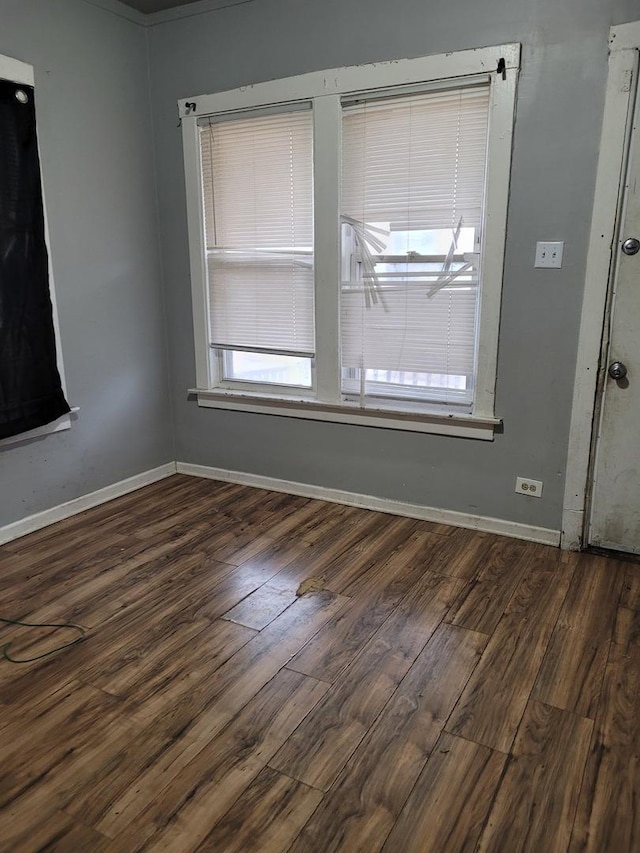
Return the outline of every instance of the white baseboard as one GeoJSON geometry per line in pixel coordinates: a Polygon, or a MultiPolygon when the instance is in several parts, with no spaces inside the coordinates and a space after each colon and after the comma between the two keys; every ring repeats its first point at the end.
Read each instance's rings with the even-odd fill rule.
{"type": "Polygon", "coordinates": [[[136,475],[93,492],[79,497],[1,527],[0,528],[0,544],[8,542],[103,503],[131,492],[176,473],[176,465],[173,461],[166,464],[136,475]]]}
{"type": "Polygon", "coordinates": [[[235,483],[393,514],[513,537],[558,547],[560,540],[560,531],[494,518],[419,505],[361,494],[248,473],[188,463],[171,462],[9,524],[0,528],[0,545],[123,495],[176,473],[235,483]]]}
{"type": "Polygon", "coordinates": [[[318,486],[247,473],[188,463],[176,462],[177,473],[235,483],[373,510],[497,534],[554,546],[558,546],[560,542],[560,531],[495,518],[424,506],[318,486]]]}

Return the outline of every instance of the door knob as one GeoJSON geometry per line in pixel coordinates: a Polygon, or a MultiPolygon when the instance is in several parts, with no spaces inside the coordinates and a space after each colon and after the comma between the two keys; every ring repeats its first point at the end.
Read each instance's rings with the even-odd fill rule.
{"type": "Polygon", "coordinates": [[[627,374],[627,367],[622,362],[616,361],[608,367],[608,372],[611,377],[616,380],[620,380],[625,378],[627,374]]]}
{"type": "Polygon", "coordinates": [[[640,241],[639,239],[631,237],[624,240],[622,244],[622,252],[627,255],[633,255],[637,254],[640,250],[640,241]]]}

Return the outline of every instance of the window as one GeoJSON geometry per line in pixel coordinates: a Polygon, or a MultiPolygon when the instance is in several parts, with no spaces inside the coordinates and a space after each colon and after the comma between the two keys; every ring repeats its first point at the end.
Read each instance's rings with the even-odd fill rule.
{"type": "Polygon", "coordinates": [[[442,56],[311,74],[181,102],[190,236],[198,402],[205,405],[486,438],[493,437],[495,372],[514,103],[519,46],[509,45],[442,56]]]}
{"type": "Polygon", "coordinates": [[[206,120],[200,129],[200,139],[210,317],[209,326],[213,356],[218,359],[217,372],[222,381],[238,381],[310,388],[314,353],[313,198],[312,113],[309,109],[226,119],[221,121],[206,120]]]}
{"type": "Polygon", "coordinates": [[[341,341],[342,389],[347,397],[358,395],[363,408],[371,398],[443,403],[467,408],[472,404],[475,369],[475,340],[489,99],[489,82],[477,86],[361,101],[343,107],[342,134],[342,230],[341,341]]]}

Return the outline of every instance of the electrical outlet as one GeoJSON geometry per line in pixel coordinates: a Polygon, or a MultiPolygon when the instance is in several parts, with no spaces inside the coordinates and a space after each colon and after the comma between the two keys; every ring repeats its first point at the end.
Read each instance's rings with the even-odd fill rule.
{"type": "Polygon", "coordinates": [[[542,496],[543,485],[543,481],[533,480],[528,478],[516,477],[516,483],[515,492],[539,498],[542,496]]]}
{"type": "Polygon", "coordinates": [[[534,266],[537,268],[562,268],[564,241],[557,241],[555,242],[537,242],[536,249],[534,266]]]}

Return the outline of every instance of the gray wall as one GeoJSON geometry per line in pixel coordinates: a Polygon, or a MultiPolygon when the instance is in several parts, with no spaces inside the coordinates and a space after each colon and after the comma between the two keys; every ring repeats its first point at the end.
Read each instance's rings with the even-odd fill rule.
{"type": "Polygon", "coordinates": [[[608,27],[640,16],[637,0],[385,0],[259,0],[153,27],[149,38],[161,234],[169,327],[170,362],[178,460],[250,472],[555,528],[560,524],[579,319],[605,87],[608,27]],[[493,443],[198,408],[185,394],[195,378],[180,133],[176,126],[176,99],[270,79],[348,64],[457,50],[512,41],[523,43],[508,227],[498,378],[497,414],[504,419],[504,431],[493,443]],[[541,239],[566,240],[564,268],[559,271],[533,270],[534,243],[541,239]],[[539,500],[513,494],[516,474],[544,480],[544,496],[539,500]]]}
{"type": "Polygon", "coordinates": [[[0,0],[0,51],[36,66],[39,128],[69,401],[82,409],[71,431],[0,451],[0,524],[4,524],[174,459],[227,468],[550,527],[559,528],[580,307],[604,93],[609,25],[640,17],[636,0],[396,0],[258,0],[144,29],[83,0],[0,0]],[[176,99],[338,65],[443,52],[519,40],[523,47],[509,217],[496,411],[504,420],[504,432],[492,443],[197,408],[186,396],[195,376],[180,132],[176,126],[176,99]],[[534,242],[539,239],[565,239],[565,267],[559,272],[532,269],[534,242]],[[154,192],[158,194],[168,336],[171,394],[167,394],[167,365],[154,192]],[[513,494],[516,474],[545,480],[542,501],[513,494]],[[147,36],[151,72],[153,128],[150,123],[147,72],[147,36]],[[152,140],[155,144],[157,181],[154,189],[152,140]]]}
{"type": "Polygon", "coordinates": [[[79,417],[70,430],[22,445],[0,449],[0,526],[174,459],[167,376],[152,156],[145,29],[80,0],[0,0],[0,52],[35,65],[38,124],[62,342],[70,405],[80,406],[79,417]]]}

